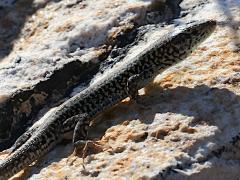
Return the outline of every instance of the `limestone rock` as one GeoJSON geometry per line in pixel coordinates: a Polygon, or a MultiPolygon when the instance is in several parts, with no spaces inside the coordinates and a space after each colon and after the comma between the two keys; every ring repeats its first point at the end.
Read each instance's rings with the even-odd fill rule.
{"type": "MultiPolygon", "coordinates": [[[[140,99],[145,108],[137,105],[127,99],[109,110],[96,119],[90,130],[90,137],[96,144],[90,144],[85,154],[84,165],[80,148],[73,153],[73,148],[71,144],[61,144],[49,153],[38,163],[33,167],[15,176],[32,179],[164,179],[239,179],[240,158],[239,154],[240,142],[240,90],[240,58],[239,51],[240,45],[239,41],[240,31],[239,27],[240,15],[240,2],[232,0],[227,1],[221,0],[217,1],[211,0],[207,1],[185,0],[181,3],[182,11],[182,16],[174,20],[174,24],[181,24],[191,20],[214,19],[218,21],[218,27],[211,37],[199,46],[194,53],[181,63],[169,69],[157,77],[152,84],[148,85],[145,89],[140,91],[142,95],[140,99]]],[[[129,4],[121,1],[111,1],[108,6],[114,9],[121,2],[132,10],[137,7],[138,13],[154,2],[148,1],[133,1],[129,4]]],[[[161,33],[156,29],[144,37],[142,44],[129,51],[129,56],[137,49],[143,48],[144,44],[151,43],[155,36],[160,35],[174,27],[170,25],[165,27],[161,33]]],[[[104,17],[108,12],[98,12],[104,17]]],[[[55,54],[65,53],[57,49],[55,54]]],[[[69,5],[72,11],[77,6],[69,5]]],[[[118,16],[119,18],[126,17],[124,13],[118,16]]],[[[30,46],[37,47],[34,41],[30,46]]],[[[0,158],[4,159],[4,154],[0,158]]]]}

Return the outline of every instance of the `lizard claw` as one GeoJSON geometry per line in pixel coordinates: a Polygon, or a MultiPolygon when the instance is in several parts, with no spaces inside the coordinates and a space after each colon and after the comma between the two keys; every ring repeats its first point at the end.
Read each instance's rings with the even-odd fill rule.
{"type": "Polygon", "coordinates": [[[93,153],[102,152],[103,150],[102,146],[99,144],[91,140],[80,140],[74,143],[75,148],[74,153],[77,154],[78,154],[77,151],[78,148],[81,148],[81,157],[83,161],[83,164],[82,165],[84,170],[86,170],[85,165],[85,158],[89,155],[88,150],[90,149],[93,153]]]}

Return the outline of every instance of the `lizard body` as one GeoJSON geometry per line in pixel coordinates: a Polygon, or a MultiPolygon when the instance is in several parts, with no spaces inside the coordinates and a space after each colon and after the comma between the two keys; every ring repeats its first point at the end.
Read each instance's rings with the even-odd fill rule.
{"type": "Polygon", "coordinates": [[[42,125],[31,128],[17,140],[13,148],[13,153],[4,160],[0,165],[0,180],[5,180],[25,168],[51,150],[56,144],[62,140],[64,134],[74,131],[73,142],[75,142],[86,137],[87,130],[90,120],[94,118],[99,114],[127,97],[135,97],[138,90],[142,88],[148,83],[157,75],[162,71],[175,64],[183,60],[203,41],[213,32],[216,26],[216,22],[212,20],[206,20],[193,23],[187,25],[183,28],[172,33],[163,38],[159,39],[154,43],[140,53],[130,59],[118,64],[118,63],[111,69],[99,80],[91,85],[87,88],[68,100],[58,107],[56,109],[47,119],[42,125]]]}

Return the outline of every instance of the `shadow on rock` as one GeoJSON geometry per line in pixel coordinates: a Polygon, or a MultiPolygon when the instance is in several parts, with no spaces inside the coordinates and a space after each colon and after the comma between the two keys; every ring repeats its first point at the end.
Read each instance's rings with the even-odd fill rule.
{"type": "Polygon", "coordinates": [[[45,7],[49,2],[54,1],[52,0],[47,0],[40,4],[35,5],[33,4],[33,0],[20,0],[22,1],[17,1],[15,5],[11,7],[4,7],[6,8],[1,7],[0,12],[0,60],[4,58],[5,56],[9,55],[14,45],[14,41],[18,38],[27,19],[37,12],[40,9],[45,7]]]}
{"type": "MultiPolygon", "coordinates": [[[[146,108],[139,111],[138,105],[135,104],[130,101],[126,101],[117,105],[101,115],[98,119],[99,122],[90,129],[90,139],[98,139],[104,135],[107,129],[115,125],[123,124],[123,122],[130,121],[133,119],[138,119],[145,124],[151,124],[158,113],[169,113],[181,114],[181,115],[194,117],[193,125],[202,122],[206,124],[216,126],[220,129],[236,124],[240,122],[240,97],[227,89],[211,88],[205,85],[201,85],[193,88],[183,87],[179,87],[172,89],[168,89],[164,90],[160,87],[155,87],[151,90],[147,90],[145,95],[140,96],[140,101],[146,108]]],[[[48,161],[40,165],[42,168],[35,167],[32,169],[30,174],[39,173],[41,169],[49,166],[51,163],[60,161],[63,157],[69,157],[73,151],[73,146],[69,144],[66,146],[60,145],[48,154],[47,157],[48,161]]],[[[83,156],[76,154],[78,158],[83,156]]],[[[231,129],[227,130],[231,132],[231,129]]],[[[91,156],[91,153],[87,154],[91,156]]],[[[95,152],[94,154],[99,154],[95,152]]]]}
{"type": "Polygon", "coordinates": [[[238,106],[240,109],[240,97],[227,89],[212,88],[205,85],[201,85],[193,88],[183,87],[179,87],[172,89],[168,89],[164,90],[160,87],[155,87],[145,93],[147,94],[140,96],[140,107],[138,105],[131,102],[125,102],[118,105],[100,116],[96,128],[94,128],[94,132],[98,131],[97,130],[98,126],[104,126],[106,129],[110,127],[121,123],[127,120],[136,119],[140,119],[143,123],[147,124],[151,124],[153,122],[154,118],[157,113],[168,113],[168,112],[194,117],[195,120],[200,120],[205,122],[210,125],[217,125],[217,123],[220,119],[228,121],[233,120],[240,120],[240,113],[238,110],[238,106]],[[146,108],[142,108],[143,105],[146,108]],[[112,121],[108,120],[112,118],[112,121]]]}
{"type": "Polygon", "coordinates": [[[237,120],[239,119],[240,112],[238,111],[240,107],[240,97],[227,89],[212,88],[205,85],[201,85],[193,88],[183,87],[179,87],[172,89],[163,90],[157,87],[150,91],[144,96],[141,98],[144,104],[152,108],[151,113],[153,118],[156,113],[165,113],[169,112],[174,113],[181,114],[185,116],[191,116],[195,118],[193,119],[204,121],[210,125],[217,125],[219,120],[224,120],[228,121],[232,119],[237,120]],[[159,96],[159,91],[161,93],[159,96]]]}
{"type": "Polygon", "coordinates": [[[201,85],[193,88],[183,87],[179,87],[172,89],[168,89],[164,90],[160,87],[155,87],[147,92],[139,98],[141,104],[140,108],[135,104],[130,101],[121,103],[104,113],[97,119],[97,123],[89,129],[89,139],[98,139],[106,133],[106,130],[116,125],[125,124],[133,119],[138,120],[145,124],[152,124],[157,114],[171,113],[176,114],[180,114],[184,116],[193,117],[191,124],[193,126],[200,123],[208,124],[210,126],[217,126],[220,130],[224,130],[227,127],[231,127],[236,125],[236,133],[238,128],[237,124],[240,124],[240,97],[227,89],[212,88],[205,85],[201,85]],[[141,108],[142,104],[145,108],[141,108]]]}

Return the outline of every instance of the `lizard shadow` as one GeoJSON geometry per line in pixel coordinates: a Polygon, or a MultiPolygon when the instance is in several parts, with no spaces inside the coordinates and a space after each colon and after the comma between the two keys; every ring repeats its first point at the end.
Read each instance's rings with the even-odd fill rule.
{"type": "Polygon", "coordinates": [[[155,117],[158,113],[171,113],[180,114],[184,116],[194,117],[195,120],[204,121],[210,125],[217,125],[218,120],[223,113],[227,116],[227,114],[236,116],[236,118],[240,117],[240,113],[234,111],[239,104],[240,107],[240,97],[231,91],[227,89],[213,88],[205,85],[201,85],[193,88],[184,87],[182,86],[171,89],[167,89],[163,90],[159,85],[151,89],[147,89],[145,95],[140,96],[140,103],[146,108],[138,108],[136,104],[129,102],[124,102],[119,104],[99,117],[100,122],[93,128],[95,133],[102,136],[107,129],[113,126],[118,125],[128,120],[139,119],[143,123],[150,124],[154,121],[155,117]],[[100,129],[98,133],[97,129],[100,129]]]}
{"type": "Polygon", "coordinates": [[[143,122],[146,123],[154,121],[154,119],[157,113],[171,113],[180,114],[184,116],[194,117],[195,121],[204,121],[209,125],[213,125],[218,126],[218,120],[222,118],[223,112],[227,117],[227,114],[232,115],[234,114],[237,118],[240,113],[234,111],[236,107],[240,105],[240,97],[233,92],[225,88],[218,88],[210,87],[206,85],[200,85],[193,88],[183,87],[177,87],[173,89],[169,89],[163,90],[160,86],[153,89],[149,91],[146,95],[142,97],[142,101],[148,106],[152,107],[151,111],[149,111],[149,116],[148,120],[142,119],[143,122]]]}
{"type": "Polygon", "coordinates": [[[238,112],[236,107],[240,106],[240,96],[227,89],[213,88],[206,85],[202,85],[192,88],[180,86],[172,89],[163,89],[159,86],[154,86],[154,88],[146,89],[146,93],[140,96],[140,107],[131,101],[126,101],[122,102],[103,113],[96,119],[96,124],[89,129],[89,139],[98,140],[105,135],[108,129],[120,125],[127,126],[129,121],[136,120],[147,125],[151,124],[155,121],[158,114],[163,114],[167,113],[178,114],[188,117],[194,117],[193,125],[202,122],[206,124],[216,126],[222,128],[221,122],[227,117],[235,117],[232,119],[225,119],[230,123],[234,124],[234,121],[240,120],[240,112],[238,112]],[[141,108],[143,104],[145,108],[141,108]]]}
{"type": "MultiPolygon", "coordinates": [[[[113,107],[109,110],[103,113],[94,121],[98,122],[90,128],[89,135],[89,139],[98,140],[105,135],[109,128],[113,128],[120,125],[127,126],[126,121],[138,120],[143,124],[149,125],[159,120],[156,116],[157,114],[172,113],[195,118],[191,125],[198,124],[203,122],[211,126],[216,126],[223,131],[224,125],[220,124],[225,120],[227,124],[233,124],[239,120],[240,114],[237,110],[237,107],[240,107],[240,96],[239,96],[227,89],[213,88],[203,85],[192,88],[184,87],[178,87],[171,89],[163,89],[159,86],[150,89],[146,89],[145,95],[140,96],[140,101],[146,108],[144,109],[139,107],[131,101],[124,101],[113,107]]],[[[54,162],[62,161],[62,159],[70,156],[73,151],[73,146],[69,143],[67,144],[61,144],[47,155],[45,162],[40,164],[40,166],[34,167],[29,174],[39,173],[41,169],[47,167],[54,162]]],[[[86,155],[100,154],[100,152],[91,152],[86,155]]],[[[140,140],[142,141],[148,137],[146,136],[140,140]]],[[[83,156],[79,154],[75,155],[79,157],[83,156]]]]}
{"type": "MultiPolygon", "coordinates": [[[[202,124],[216,128],[220,133],[213,134],[210,138],[225,139],[226,134],[232,134],[232,136],[240,132],[239,121],[240,123],[240,114],[239,110],[240,106],[240,96],[229,90],[224,88],[213,88],[206,85],[200,85],[193,88],[183,87],[179,87],[166,89],[162,89],[159,85],[153,88],[146,89],[146,94],[141,96],[140,101],[147,108],[143,109],[137,110],[136,105],[130,102],[120,104],[110,110],[110,119],[108,112],[102,115],[100,122],[92,130],[93,138],[99,139],[99,137],[109,136],[109,133],[112,133],[113,138],[119,141],[117,136],[113,134],[122,129],[125,133],[124,129],[130,128],[130,131],[138,131],[137,129],[131,128],[134,124],[139,124],[137,121],[146,126],[154,124],[159,124],[159,121],[165,121],[165,118],[173,118],[178,121],[177,117],[192,118],[189,124],[189,127],[197,127],[202,124]],[[134,121],[127,127],[129,123],[124,123],[127,121],[134,121]],[[119,128],[119,125],[125,127],[119,128]],[[110,132],[108,128],[112,128],[110,132]]],[[[135,143],[142,142],[148,138],[150,131],[146,130],[137,140],[132,139],[135,143]]],[[[195,153],[198,146],[194,146],[189,151],[189,153],[195,153]]],[[[159,134],[159,139],[163,139],[166,134],[159,134]]],[[[123,138],[128,135],[117,135],[123,138]]],[[[206,140],[207,137],[203,139],[203,144],[206,140]]],[[[115,152],[120,154],[121,152],[115,152]]]]}

